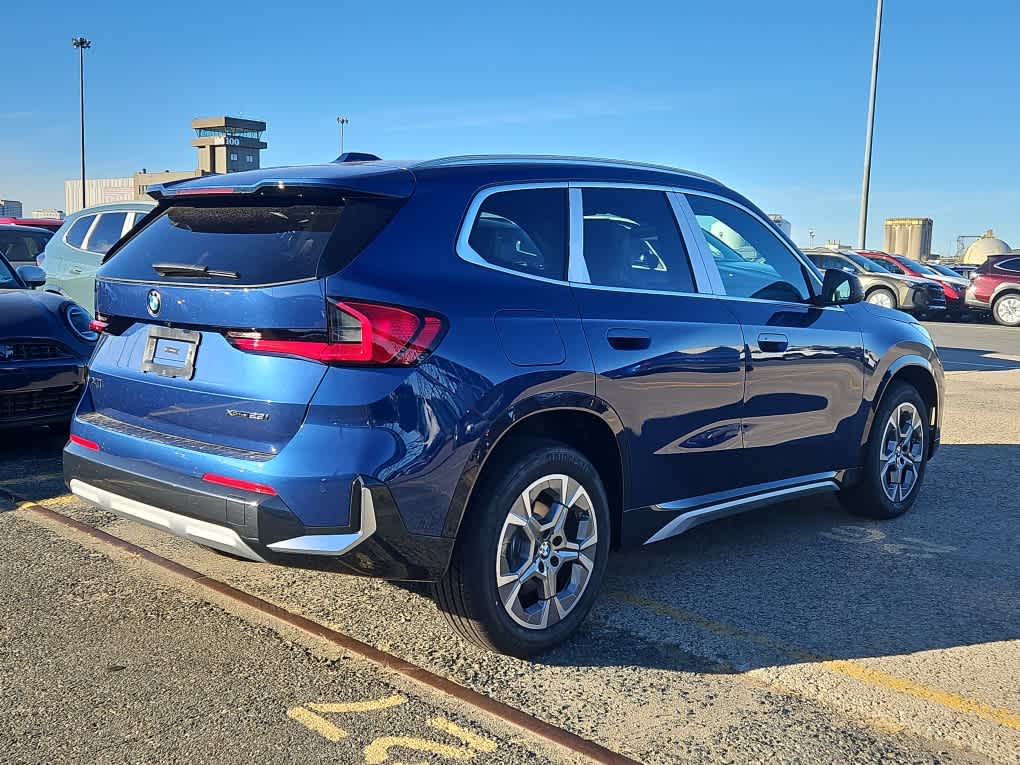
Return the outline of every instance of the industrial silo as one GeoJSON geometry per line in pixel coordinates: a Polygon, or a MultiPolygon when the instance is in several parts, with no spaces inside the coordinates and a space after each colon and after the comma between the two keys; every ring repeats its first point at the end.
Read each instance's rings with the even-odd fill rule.
{"type": "Polygon", "coordinates": [[[933,223],[932,218],[889,218],[885,220],[884,239],[884,252],[904,256],[917,260],[926,260],[931,254],[933,223]]]}

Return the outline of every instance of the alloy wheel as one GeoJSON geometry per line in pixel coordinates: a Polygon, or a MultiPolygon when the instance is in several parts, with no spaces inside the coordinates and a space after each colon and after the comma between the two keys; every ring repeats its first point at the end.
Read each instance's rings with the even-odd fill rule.
{"type": "Polygon", "coordinates": [[[503,525],[497,550],[496,575],[498,593],[504,609],[517,624],[529,629],[544,629],[562,620],[577,606],[587,586],[593,570],[597,535],[597,522],[591,499],[586,489],[576,480],[563,474],[547,475],[532,483],[514,502],[503,525]]]}
{"type": "Polygon", "coordinates": [[[1011,325],[1020,323],[1020,296],[1008,295],[996,301],[995,308],[996,316],[1002,324],[1011,325]]]}
{"type": "Polygon", "coordinates": [[[885,426],[879,459],[882,488],[890,501],[897,503],[905,501],[917,486],[924,455],[924,424],[914,403],[904,402],[895,408],[885,426]]]}
{"type": "Polygon", "coordinates": [[[893,296],[886,289],[878,289],[871,293],[867,298],[867,302],[884,307],[892,309],[895,308],[895,302],[893,296]]]}

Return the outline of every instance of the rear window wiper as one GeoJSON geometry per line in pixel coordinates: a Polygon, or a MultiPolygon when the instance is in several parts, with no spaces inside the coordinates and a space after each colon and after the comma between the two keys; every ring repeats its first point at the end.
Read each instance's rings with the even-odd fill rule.
{"type": "Polygon", "coordinates": [[[166,263],[158,263],[152,265],[153,270],[162,276],[207,276],[233,279],[237,279],[241,276],[238,272],[232,271],[211,269],[207,266],[201,265],[166,263]]]}

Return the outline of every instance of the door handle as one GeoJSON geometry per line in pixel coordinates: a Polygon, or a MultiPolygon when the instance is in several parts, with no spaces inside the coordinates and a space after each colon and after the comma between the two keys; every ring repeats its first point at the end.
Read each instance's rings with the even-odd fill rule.
{"type": "Polygon", "coordinates": [[[607,333],[607,339],[611,347],[618,350],[642,350],[647,349],[650,345],[650,337],[648,333],[642,330],[633,328],[622,328],[620,329],[610,329],[607,333]]]}
{"type": "Polygon", "coordinates": [[[789,344],[788,337],[784,335],[776,333],[761,333],[758,337],[758,346],[761,351],[770,352],[783,352],[787,350],[789,344]]]}
{"type": "Polygon", "coordinates": [[[78,274],[82,273],[82,268],[75,266],[70,269],[70,273],[78,274]]]}

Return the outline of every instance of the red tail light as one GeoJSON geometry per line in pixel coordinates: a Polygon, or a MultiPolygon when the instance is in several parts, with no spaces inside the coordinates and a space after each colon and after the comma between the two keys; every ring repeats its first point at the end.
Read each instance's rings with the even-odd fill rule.
{"type": "Polygon", "coordinates": [[[201,480],[208,482],[236,489],[244,490],[266,495],[274,496],[278,493],[270,486],[210,473],[204,473],[201,480]]]}
{"type": "Polygon", "coordinates": [[[91,450],[99,451],[100,447],[96,442],[74,434],[69,435],[69,442],[91,450]]]}
{"type": "Polygon", "coordinates": [[[109,323],[99,318],[94,318],[90,320],[89,329],[95,332],[100,333],[106,330],[109,323]]]}
{"type": "Polygon", "coordinates": [[[259,332],[227,332],[228,340],[239,349],[252,352],[303,357],[325,363],[341,363],[386,366],[410,366],[415,364],[427,353],[434,349],[443,329],[443,322],[439,317],[393,306],[353,301],[340,301],[329,304],[329,326],[327,337],[322,340],[296,339],[274,336],[259,332]]]}

